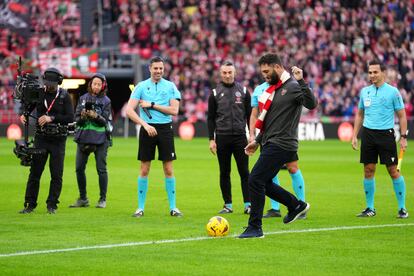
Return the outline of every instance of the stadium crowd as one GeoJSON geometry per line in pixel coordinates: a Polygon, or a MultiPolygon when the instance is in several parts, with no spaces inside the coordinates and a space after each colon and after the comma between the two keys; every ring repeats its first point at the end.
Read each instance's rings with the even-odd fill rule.
{"type": "MultiPolygon", "coordinates": [[[[304,69],[307,80],[317,95],[320,103],[318,111],[308,115],[312,117],[319,115],[352,117],[355,112],[360,89],[367,84],[365,64],[376,55],[388,65],[388,81],[399,88],[404,98],[408,118],[413,116],[414,60],[414,1],[392,1],[372,0],[363,1],[327,0],[292,0],[288,1],[260,0],[177,0],[103,0],[103,10],[111,14],[105,18],[120,27],[120,48],[140,48],[147,56],[160,55],[167,59],[166,70],[167,78],[175,82],[182,93],[184,117],[192,121],[205,120],[207,97],[219,79],[218,66],[224,60],[233,60],[237,69],[237,80],[243,83],[252,92],[255,86],[262,81],[257,71],[257,58],[266,51],[276,51],[283,54],[286,67],[296,65],[304,69]]],[[[0,60],[4,61],[8,56],[25,52],[27,57],[36,60],[36,50],[70,46],[76,47],[87,46],[98,47],[99,37],[95,34],[89,39],[80,39],[79,1],[32,0],[31,17],[31,37],[28,44],[23,43],[24,38],[6,29],[0,29],[0,60]]],[[[13,82],[8,73],[0,76],[2,88],[13,82]]],[[[7,70],[2,61],[0,71],[7,70]]],[[[3,104],[4,93],[2,89],[0,95],[3,104]]]]}
{"type": "Polygon", "coordinates": [[[352,1],[327,0],[319,1],[274,1],[270,0],[220,1],[195,0],[182,1],[137,1],[119,0],[115,3],[119,8],[117,20],[120,26],[121,41],[132,47],[146,48],[154,55],[161,55],[167,58],[169,65],[166,71],[168,75],[178,86],[183,95],[186,117],[197,119],[204,117],[205,103],[211,89],[219,79],[218,66],[224,60],[229,59],[234,61],[237,69],[237,80],[245,84],[251,92],[257,84],[261,82],[256,66],[257,57],[267,51],[277,51],[283,54],[287,67],[294,65],[304,68],[308,80],[320,100],[319,115],[334,116],[351,116],[355,113],[359,90],[367,84],[365,65],[368,60],[376,56],[385,61],[389,69],[389,81],[399,87],[406,103],[407,115],[412,117],[413,107],[414,14],[413,1],[385,1],[380,0],[352,1]]]}
{"type": "Polygon", "coordinates": [[[38,54],[40,50],[47,50],[58,47],[69,47],[98,46],[96,39],[95,40],[81,39],[80,34],[80,18],[79,1],[63,0],[32,0],[28,12],[21,8],[20,12],[29,14],[29,22],[30,29],[28,34],[23,34],[14,32],[7,28],[0,28],[0,97],[3,109],[13,108],[12,92],[14,88],[16,73],[14,63],[18,56],[24,57],[31,61],[30,66],[37,66],[38,54]]]}

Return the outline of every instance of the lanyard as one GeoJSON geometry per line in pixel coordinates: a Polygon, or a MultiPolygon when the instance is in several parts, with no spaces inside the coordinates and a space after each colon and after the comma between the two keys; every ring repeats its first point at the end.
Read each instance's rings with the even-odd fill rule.
{"type": "Polygon", "coordinates": [[[49,112],[53,106],[55,102],[55,101],[59,95],[60,94],[60,90],[59,89],[55,97],[51,103],[49,107],[48,106],[46,99],[44,99],[44,104],[47,110],[46,113],[47,116],[49,113],[49,112]]]}

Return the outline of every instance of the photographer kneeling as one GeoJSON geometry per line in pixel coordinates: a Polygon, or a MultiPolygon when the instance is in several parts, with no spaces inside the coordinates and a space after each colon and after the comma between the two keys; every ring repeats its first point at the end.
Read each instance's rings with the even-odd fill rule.
{"type": "MultiPolygon", "coordinates": [[[[20,213],[25,214],[31,213],[36,208],[40,181],[46,162],[50,155],[49,165],[51,176],[49,194],[47,200],[47,212],[50,214],[55,214],[57,209],[58,200],[61,193],[66,141],[67,129],[60,126],[73,122],[74,113],[72,103],[69,95],[66,90],[58,87],[63,81],[63,76],[60,71],[54,68],[47,68],[42,76],[45,87],[45,93],[41,93],[39,103],[35,106],[37,120],[34,141],[35,148],[44,150],[44,154],[39,154],[33,155],[33,159],[31,163],[30,173],[26,188],[24,208],[20,213]]],[[[22,114],[19,119],[24,125],[26,122],[26,117],[22,114]]],[[[34,110],[28,110],[29,113],[34,110]]]]}
{"type": "Polygon", "coordinates": [[[89,202],[86,190],[86,178],[85,169],[90,154],[94,152],[97,172],[99,179],[100,197],[96,207],[99,208],[106,208],[106,198],[108,179],[106,164],[107,153],[110,142],[110,135],[112,115],[110,99],[106,96],[107,88],[106,78],[103,74],[95,73],[88,84],[87,93],[80,97],[76,110],[75,116],[77,125],[77,130],[75,136],[75,142],[77,143],[76,164],[76,172],[79,191],[80,195],[76,202],[69,206],[73,208],[78,207],[89,207],[89,202]]]}

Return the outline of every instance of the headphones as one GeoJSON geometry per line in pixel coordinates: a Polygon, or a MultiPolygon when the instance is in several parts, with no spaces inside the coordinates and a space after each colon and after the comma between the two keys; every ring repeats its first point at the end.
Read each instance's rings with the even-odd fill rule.
{"type": "Polygon", "coordinates": [[[61,72],[57,69],[53,67],[48,67],[44,72],[42,78],[47,81],[58,83],[56,84],[61,85],[63,81],[64,77],[61,72]]]}
{"type": "Polygon", "coordinates": [[[91,78],[92,81],[94,78],[98,78],[101,79],[102,82],[102,86],[101,91],[104,91],[106,89],[107,85],[107,83],[105,75],[104,75],[101,73],[95,73],[91,78]]]}

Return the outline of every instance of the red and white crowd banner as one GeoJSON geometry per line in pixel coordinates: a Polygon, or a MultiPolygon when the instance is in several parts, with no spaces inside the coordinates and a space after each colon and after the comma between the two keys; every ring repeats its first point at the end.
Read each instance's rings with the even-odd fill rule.
{"type": "Polygon", "coordinates": [[[97,72],[98,64],[98,53],[97,49],[87,48],[56,48],[50,50],[44,51],[40,51],[39,56],[40,69],[43,71],[50,67],[54,67],[58,69],[63,73],[65,77],[72,78],[88,78],[91,73],[97,72]]]}
{"type": "Polygon", "coordinates": [[[71,48],[55,48],[53,49],[39,52],[39,60],[40,68],[43,73],[47,68],[52,67],[56,68],[62,72],[65,77],[72,77],[72,72],[71,67],[72,57],[71,48]]]}

